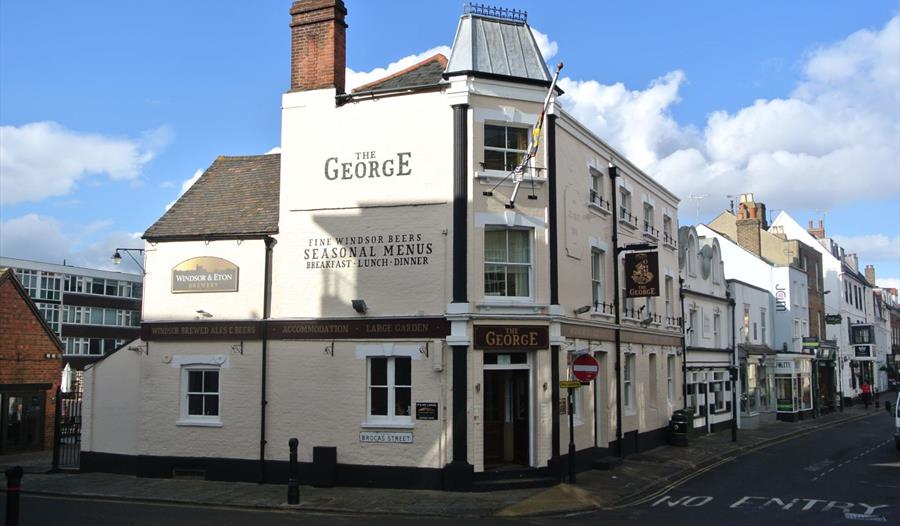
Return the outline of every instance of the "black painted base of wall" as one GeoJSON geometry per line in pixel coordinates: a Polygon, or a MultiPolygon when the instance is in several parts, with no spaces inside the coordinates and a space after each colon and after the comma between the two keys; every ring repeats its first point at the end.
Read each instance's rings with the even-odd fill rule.
{"type": "MultiPolygon", "coordinates": [[[[652,449],[659,446],[667,444],[668,434],[668,427],[663,427],[654,430],[646,431],[640,434],[637,430],[624,433],[622,440],[622,456],[638,453],[652,449]]],[[[611,451],[618,452],[618,441],[612,441],[609,446],[611,451]]]]}
{"type": "MultiPolygon", "coordinates": [[[[200,457],[168,457],[140,455],[136,456],[93,452],[81,452],[81,471],[86,472],[96,471],[131,475],[150,478],[170,478],[178,471],[191,473],[207,480],[227,481],[260,482],[259,462],[255,460],[200,457]]],[[[443,489],[443,469],[336,464],[333,483],[339,486],[373,487],[407,489],[443,489]]],[[[265,483],[286,484],[288,479],[288,461],[266,461],[266,472],[265,483]]],[[[322,481],[318,480],[314,464],[309,462],[299,462],[300,484],[320,486],[322,481]]]]}
{"type": "Polygon", "coordinates": [[[813,418],[813,411],[812,409],[793,413],[783,413],[779,412],[776,416],[777,420],[781,421],[790,422],[795,422],[799,421],[813,418]]]}

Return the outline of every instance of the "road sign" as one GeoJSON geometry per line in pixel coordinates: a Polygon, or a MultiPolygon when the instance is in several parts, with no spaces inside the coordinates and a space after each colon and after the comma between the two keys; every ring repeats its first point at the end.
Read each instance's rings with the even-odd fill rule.
{"type": "Polygon", "coordinates": [[[596,377],[599,371],[599,366],[597,361],[589,354],[583,354],[574,359],[572,369],[574,376],[579,380],[583,382],[590,382],[596,377]]]}
{"type": "Polygon", "coordinates": [[[576,380],[561,380],[560,383],[560,388],[566,389],[571,388],[579,388],[583,385],[580,381],[576,380]]]}

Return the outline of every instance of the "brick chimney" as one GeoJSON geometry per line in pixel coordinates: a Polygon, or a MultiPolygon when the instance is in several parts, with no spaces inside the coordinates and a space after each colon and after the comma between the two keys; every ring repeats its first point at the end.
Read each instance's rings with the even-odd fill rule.
{"type": "Polygon", "coordinates": [[[823,220],[818,220],[818,226],[816,229],[813,225],[813,221],[809,219],[807,231],[811,235],[817,239],[821,239],[825,237],[825,231],[824,227],[823,220]]]}
{"type": "Polygon", "coordinates": [[[343,94],[345,89],[346,43],[346,27],[345,18],[347,11],[342,0],[296,0],[290,8],[291,22],[291,91],[300,91],[331,88],[335,88],[338,94],[343,94]]]}
{"type": "Polygon", "coordinates": [[[760,231],[767,228],[767,222],[765,218],[765,204],[754,202],[752,193],[740,195],[736,223],[737,243],[744,248],[757,256],[761,256],[761,235],[760,231]]]}
{"type": "Polygon", "coordinates": [[[876,279],[875,266],[871,265],[866,265],[865,270],[865,276],[868,282],[874,286],[876,285],[876,279]]]}

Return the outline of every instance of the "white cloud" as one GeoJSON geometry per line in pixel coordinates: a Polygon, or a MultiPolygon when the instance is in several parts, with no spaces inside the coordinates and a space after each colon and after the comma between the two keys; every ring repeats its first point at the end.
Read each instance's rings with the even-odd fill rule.
{"type": "Polygon", "coordinates": [[[860,200],[897,198],[900,194],[900,125],[897,120],[897,110],[900,105],[900,17],[895,16],[881,30],[861,30],[834,44],[814,50],[805,58],[804,77],[790,97],[758,101],[733,113],[718,111],[711,113],[703,130],[682,126],[671,117],[670,108],[679,102],[679,90],[686,78],[682,71],[673,71],[657,79],[645,90],[629,91],[622,84],[604,85],[592,80],[582,81],[565,78],[559,82],[566,93],[560,100],[567,109],[632,161],[684,199],[692,192],[721,197],[702,201],[701,210],[709,213],[724,202],[724,195],[751,192],[783,209],[800,208],[821,209],[860,200]]]}
{"type": "Polygon", "coordinates": [[[450,47],[444,45],[438,46],[417,54],[404,57],[396,61],[391,63],[386,68],[376,68],[367,72],[357,72],[347,67],[345,74],[345,83],[348,91],[359,86],[375,81],[407,68],[438,53],[442,54],[449,59],[450,53],[450,47]]]}
{"type": "Polygon", "coordinates": [[[531,30],[537,44],[544,60],[547,61],[557,54],[558,50],[558,45],[556,41],[552,41],[546,34],[532,27],[531,30]]]}
{"type": "Polygon", "coordinates": [[[183,194],[201,177],[204,172],[205,171],[201,169],[197,169],[191,177],[187,179],[182,182],[180,191],[177,197],[172,201],[166,205],[165,210],[168,211],[183,194]]]}
{"type": "Polygon", "coordinates": [[[110,258],[116,248],[143,248],[143,242],[140,238],[141,233],[136,234],[122,231],[108,231],[114,224],[110,221],[103,220],[84,225],[73,225],[65,229],[62,223],[55,218],[31,213],[0,223],[0,255],[17,258],[60,264],[64,263],[72,265],[129,272],[140,272],[139,268],[127,257],[123,258],[122,265],[117,267],[112,264],[110,258]]]}
{"type": "Polygon", "coordinates": [[[54,122],[36,122],[18,126],[0,126],[0,203],[9,204],[25,201],[38,201],[51,196],[64,195],[72,191],[78,181],[88,175],[104,174],[111,180],[137,180],[144,165],[154,158],[161,149],[170,142],[172,135],[171,130],[165,126],[146,132],[139,138],[121,138],[69,130],[54,122]]]}
{"type": "Polygon", "coordinates": [[[900,278],[882,278],[876,277],[877,286],[881,288],[887,288],[900,289],[900,278]]]}
{"type": "Polygon", "coordinates": [[[861,261],[892,262],[896,262],[900,261],[900,236],[896,236],[892,238],[882,234],[870,234],[872,235],[850,236],[843,236],[837,235],[833,236],[834,240],[849,253],[856,253],[861,261]]]}

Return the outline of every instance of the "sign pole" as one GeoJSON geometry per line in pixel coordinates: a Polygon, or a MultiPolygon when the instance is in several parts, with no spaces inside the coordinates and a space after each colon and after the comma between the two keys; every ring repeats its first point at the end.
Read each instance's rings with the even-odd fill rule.
{"type": "Polygon", "coordinates": [[[574,438],[574,389],[570,386],[567,391],[569,430],[568,461],[568,467],[569,483],[573,485],[576,481],[576,452],[574,438]]]}

